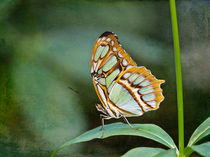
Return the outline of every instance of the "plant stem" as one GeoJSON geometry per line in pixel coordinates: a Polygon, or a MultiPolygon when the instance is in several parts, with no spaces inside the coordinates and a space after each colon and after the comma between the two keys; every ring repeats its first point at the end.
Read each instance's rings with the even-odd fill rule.
{"type": "Polygon", "coordinates": [[[176,74],[177,92],[178,112],[178,126],[179,144],[179,155],[180,157],[184,157],[184,121],[183,104],[183,96],[182,81],[181,64],[180,52],[179,39],[178,27],[177,20],[176,9],[176,5],[175,0],[170,0],[171,20],[172,22],[173,40],[174,42],[175,63],[176,67],[176,74]]]}

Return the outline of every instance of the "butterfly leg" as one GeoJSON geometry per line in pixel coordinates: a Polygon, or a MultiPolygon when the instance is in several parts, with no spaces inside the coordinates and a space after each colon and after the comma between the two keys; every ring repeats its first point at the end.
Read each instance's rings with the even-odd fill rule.
{"type": "Polygon", "coordinates": [[[102,126],[100,130],[102,130],[102,134],[100,138],[102,139],[104,134],[104,119],[107,117],[105,115],[101,114],[100,113],[101,123],[102,121],[102,126]]]}
{"type": "Polygon", "coordinates": [[[104,121],[105,115],[101,114],[100,113],[100,117],[102,124],[102,126],[100,130],[104,130],[104,121]]]}
{"type": "Polygon", "coordinates": [[[100,130],[102,130],[102,136],[99,138],[103,138],[104,132],[104,120],[106,119],[110,119],[111,117],[101,114],[100,113],[100,117],[102,122],[102,126],[100,130]]]}
{"type": "Polygon", "coordinates": [[[132,126],[129,122],[125,116],[122,116],[125,122],[133,129],[138,130],[138,129],[132,126]]]}

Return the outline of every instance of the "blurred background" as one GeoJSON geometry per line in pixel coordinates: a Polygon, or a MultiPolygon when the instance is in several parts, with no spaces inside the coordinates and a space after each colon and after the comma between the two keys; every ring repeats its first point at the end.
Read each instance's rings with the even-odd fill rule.
{"type": "MultiPolygon", "coordinates": [[[[142,1],[110,0],[106,1],[66,0],[55,1],[47,0],[0,0],[0,7],[0,157],[45,157],[50,155],[55,148],[86,131],[101,125],[99,114],[95,107],[95,103],[100,103],[93,86],[90,74],[90,57],[93,45],[97,37],[105,31],[112,31],[117,34],[122,45],[139,66],[143,65],[150,69],[157,78],[167,80],[163,87],[165,99],[161,104],[159,110],[146,113],[142,117],[129,118],[130,123],[153,123],[160,126],[170,134],[177,144],[177,113],[175,69],[169,5],[168,1],[160,1],[154,0],[142,1]],[[69,85],[82,94],[80,95],[69,89],[69,85]]],[[[196,127],[210,115],[210,30],[210,1],[203,1],[177,1],[177,7],[180,36],[184,93],[185,125],[185,137],[186,143],[196,127]]],[[[105,156],[120,156],[131,148],[143,146],[166,148],[154,141],[138,137],[118,136],[100,140],[95,140],[65,148],[59,152],[57,156],[66,157],[71,156],[80,157],[105,156]]],[[[105,120],[105,124],[122,121],[122,119],[105,120]]]]}

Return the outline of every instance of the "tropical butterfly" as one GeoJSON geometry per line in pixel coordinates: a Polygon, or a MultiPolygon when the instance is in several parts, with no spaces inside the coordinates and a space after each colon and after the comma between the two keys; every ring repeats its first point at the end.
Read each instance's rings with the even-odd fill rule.
{"type": "Polygon", "coordinates": [[[102,127],[104,131],[104,119],[118,118],[123,117],[130,126],[131,126],[126,117],[141,116],[145,112],[158,109],[160,104],[164,99],[160,85],[166,81],[162,80],[158,80],[152,75],[150,71],[143,66],[139,66],[133,61],[129,55],[123,48],[119,42],[117,35],[112,32],[104,32],[96,41],[93,47],[90,64],[91,74],[94,86],[97,94],[102,104],[97,104],[96,106],[97,110],[102,112],[103,114],[100,115],[102,119],[102,127]]]}

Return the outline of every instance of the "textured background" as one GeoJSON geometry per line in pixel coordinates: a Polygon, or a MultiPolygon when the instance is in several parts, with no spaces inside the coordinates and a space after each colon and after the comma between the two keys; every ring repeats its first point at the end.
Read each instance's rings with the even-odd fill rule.
{"type": "MultiPolygon", "coordinates": [[[[91,81],[89,65],[92,47],[97,37],[106,30],[115,32],[118,36],[121,43],[138,65],[143,65],[150,69],[157,78],[167,80],[163,86],[165,99],[161,104],[160,109],[136,118],[129,118],[131,123],[153,123],[159,125],[169,133],[177,143],[177,122],[176,87],[172,38],[169,7],[168,1],[91,1],[79,0],[71,1],[63,0],[57,1],[45,0],[0,0],[0,7],[0,157],[48,157],[52,151],[66,141],[80,134],[101,124],[99,114],[95,108],[95,104],[99,102],[91,81]],[[68,85],[82,93],[79,95],[68,89],[68,85]]],[[[186,142],[196,127],[210,115],[210,80],[210,1],[178,1],[177,4],[181,47],[184,97],[185,121],[185,136],[186,142]]],[[[139,146],[162,146],[153,141],[137,137],[118,136],[103,140],[96,140],[71,146],[59,152],[60,156],[76,156],[80,157],[87,156],[117,156],[121,155],[130,149],[139,146]]],[[[120,121],[113,119],[105,122],[110,123],[120,121]]]]}

